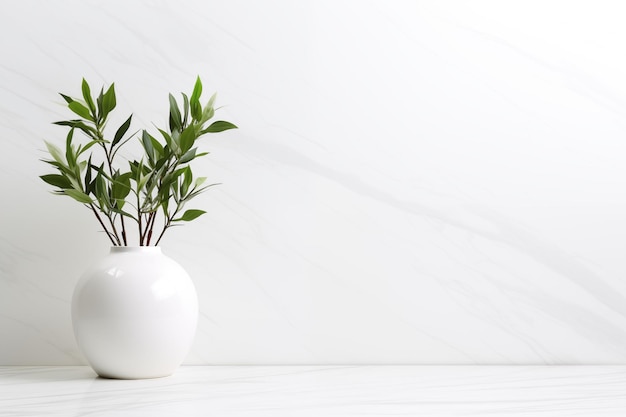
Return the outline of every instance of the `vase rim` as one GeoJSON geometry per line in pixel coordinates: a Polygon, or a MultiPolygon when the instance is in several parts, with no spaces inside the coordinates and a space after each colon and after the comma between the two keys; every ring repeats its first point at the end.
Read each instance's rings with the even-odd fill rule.
{"type": "Polygon", "coordinates": [[[112,254],[113,253],[136,252],[140,252],[161,253],[161,247],[157,246],[112,246],[110,249],[112,254]]]}

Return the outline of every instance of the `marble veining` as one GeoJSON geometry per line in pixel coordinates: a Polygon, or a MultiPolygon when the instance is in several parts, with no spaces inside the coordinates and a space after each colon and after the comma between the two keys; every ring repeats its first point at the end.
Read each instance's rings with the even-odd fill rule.
{"type": "Polygon", "coordinates": [[[0,367],[0,416],[129,416],[160,416],[183,415],[188,417],[212,415],[231,416],[380,416],[405,415],[456,416],[496,415],[501,416],[623,416],[626,411],[626,369],[614,366],[561,366],[557,367],[507,366],[476,367],[466,366],[198,366],[181,368],[174,376],[159,379],[131,381],[100,379],[87,367],[0,367]]]}
{"type": "Polygon", "coordinates": [[[0,19],[0,188],[3,194],[0,221],[0,365],[84,365],[72,334],[69,309],[72,291],[81,273],[109,250],[91,214],[74,203],[51,195],[37,176],[45,173],[43,139],[62,142],[66,131],[50,123],[68,117],[57,92],[79,95],[81,76],[93,85],[117,83],[119,114],[134,113],[135,128],[166,124],[167,92],[188,91],[199,74],[207,94],[217,90],[223,118],[241,127],[201,144],[210,154],[193,171],[221,184],[196,200],[209,214],[169,235],[162,250],[187,268],[199,292],[200,314],[198,332],[186,364],[626,364],[626,245],[626,163],[626,61],[623,57],[626,6],[617,2],[499,2],[340,0],[243,2],[151,0],[95,2],[68,0],[62,6],[45,0],[5,1],[0,19]]]}

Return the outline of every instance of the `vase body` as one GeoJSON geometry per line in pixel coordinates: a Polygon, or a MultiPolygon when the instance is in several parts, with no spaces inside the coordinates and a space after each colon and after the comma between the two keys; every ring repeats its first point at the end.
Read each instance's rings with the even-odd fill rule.
{"type": "Polygon", "coordinates": [[[198,312],[197,295],[192,281],[184,269],[177,263],[162,253],[160,247],[112,247],[109,254],[84,273],[76,286],[72,300],[72,318],[74,333],[80,349],[95,372],[102,377],[124,379],[156,378],[171,375],[183,361],[191,346],[196,331],[198,312]]]}

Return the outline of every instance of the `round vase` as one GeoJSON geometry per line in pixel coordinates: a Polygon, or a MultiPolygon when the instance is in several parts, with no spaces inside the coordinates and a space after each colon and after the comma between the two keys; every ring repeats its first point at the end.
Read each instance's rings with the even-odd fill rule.
{"type": "Polygon", "coordinates": [[[180,365],[190,349],[195,334],[198,315],[198,303],[195,288],[189,276],[181,266],[170,258],[162,254],[160,247],[112,247],[110,253],[83,274],[75,289],[72,301],[72,318],[74,333],[80,349],[95,372],[102,377],[122,379],[156,378],[171,375],[180,365]]]}

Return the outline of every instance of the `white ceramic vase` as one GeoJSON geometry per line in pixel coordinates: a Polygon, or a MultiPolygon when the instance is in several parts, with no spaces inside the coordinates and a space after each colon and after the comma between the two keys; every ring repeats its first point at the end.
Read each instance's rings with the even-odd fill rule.
{"type": "Polygon", "coordinates": [[[184,269],[177,263],[162,253],[160,247],[112,247],[108,255],[83,274],[75,289],[72,301],[72,319],[75,336],[80,349],[95,372],[102,377],[124,379],[156,378],[171,375],[180,365],[190,349],[196,330],[198,311],[197,295],[192,281],[184,269]]]}

